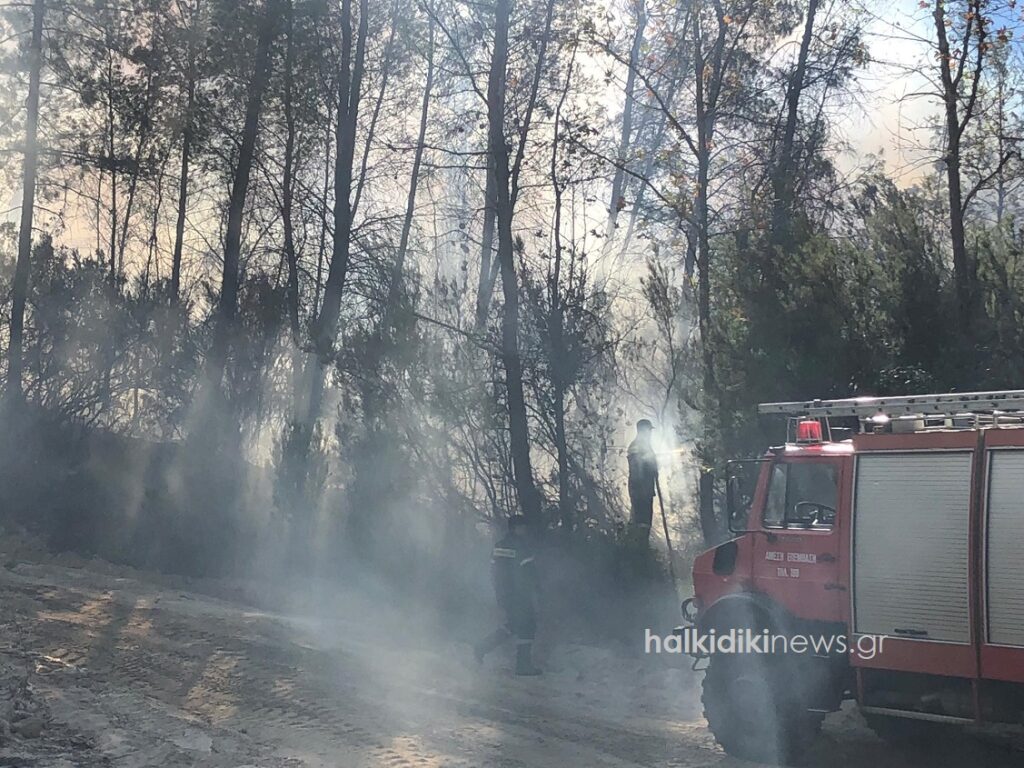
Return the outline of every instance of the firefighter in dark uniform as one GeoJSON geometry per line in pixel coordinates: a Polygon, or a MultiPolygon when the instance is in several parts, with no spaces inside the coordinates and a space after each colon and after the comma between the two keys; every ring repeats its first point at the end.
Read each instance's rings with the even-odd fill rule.
{"type": "Polygon", "coordinates": [[[542,672],[533,665],[532,649],[536,628],[535,598],[536,584],[534,554],[529,542],[525,518],[519,514],[508,519],[508,532],[495,546],[492,553],[492,573],[497,602],[505,618],[505,624],[479,642],[474,648],[474,655],[478,663],[482,663],[486,654],[500,646],[511,637],[516,637],[517,649],[515,674],[523,676],[538,675],[542,672]]]}
{"type": "Polygon", "coordinates": [[[658,467],[657,458],[651,443],[653,425],[648,419],[642,419],[636,423],[637,437],[628,445],[627,456],[629,473],[628,486],[631,508],[632,523],[638,529],[645,540],[649,539],[653,516],[653,501],[656,494],[658,478],[658,467]]]}

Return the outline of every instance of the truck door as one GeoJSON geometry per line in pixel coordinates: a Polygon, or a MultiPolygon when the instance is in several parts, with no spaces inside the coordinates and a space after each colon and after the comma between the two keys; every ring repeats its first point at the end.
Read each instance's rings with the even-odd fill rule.
{"type": "Polygon", "coordinates": [[[824,621],[842,621],[846,587],[838,577],[838,511],[844,461],[837,457],[802,457],[782,457],[771,466],[766,498],[760,523],[766,535],[755,536],[753,575],[756,589],[769,595],[796,617],[824,621]]]}

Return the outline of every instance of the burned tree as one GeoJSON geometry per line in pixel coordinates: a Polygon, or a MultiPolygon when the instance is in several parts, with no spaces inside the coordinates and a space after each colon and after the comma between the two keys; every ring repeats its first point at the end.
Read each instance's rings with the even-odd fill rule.
{"type": "Polygon", "coordinates": [[[32,233],[39,152],[38,135],[40,92],[43,60],[42,49],[45,9],[45,0],[34,0],[32,7],[32,28],[29,49],[29,83],[22,180],[23,188],[18,243],[18,253],[12,291],[12,305],[8,359],[7,392],[9,399],[20,402],[23,396],[22,381],[24,320],[30,273],[33,237],[32,233]]]}

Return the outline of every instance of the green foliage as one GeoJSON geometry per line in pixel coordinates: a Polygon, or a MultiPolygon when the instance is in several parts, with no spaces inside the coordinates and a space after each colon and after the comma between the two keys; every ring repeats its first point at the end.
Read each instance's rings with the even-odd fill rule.
{"type": "Polygon", "coordinates": [[[979,266],[979,275],[985,295],[984,308],[985,315],[986,357],[979,372],[992,382],[1006,382],[998,386],[1019,385],[1024,379],[1024,287],[1024,231],[1015,219],[1009,218],[1001,224],[976,232],[976,243],[979,266]]]}
{"type": "Polygon", "coordinates": [[[126,292],[122,283],[112,284],[106,263],[65,248],[55,248],[48,237],[36,244],[30,288],[25,372],[29,393],[40,406],[78,420],[123,419],[140,432],[167,432],[191,399],[190,380],[197,366],[195,342],[181,327],[181,309],[169,309],[160,292],[126,292]]]}
{"type": "Polygon", "coordinates": [[[716,241],[718,262],[715,278],[715,361],[724,390],[721,441],[713,450],[713,464],[735,455],[752,453],[783,437],[779,424],[757,419],[756,403],[768,401],[1010,387],[1020,385],[1024,371],[1024,336],[1021,332],[1022,244],[1021,230],[1008,221],[998,227],[978,223],[971,232],[984,292],[984,314],[968,334],[958,320],[951,267],[929,221],[929,200],[915,190],[901,190],[885,177],[875,176],[858,185],[844,201],[844,224],[839,234],[804,223],[795,238],[775,250],[768,250],[765,237],[745,233],[716,241]]]}

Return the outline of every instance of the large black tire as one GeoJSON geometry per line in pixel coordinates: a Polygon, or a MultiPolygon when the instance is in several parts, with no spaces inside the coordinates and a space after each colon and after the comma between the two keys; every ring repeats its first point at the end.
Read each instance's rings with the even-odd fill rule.
{"type": "Polygon", "coordinates": [[[798,761],[811,741],[818,735],[823,718],[823,714],[808,712],[798,693],[785,661],[769,656],[738,656],[716,655],[711,657],[703,682],[702,697],[705,717],[717,742],[728,754],[750,761],[786,765],[798,761]]]}
{"type": "Polygon", "coordinates": [[[869,728],[881,739],[896,746],[931,747],[938,745],[957,734],[963,728],[952,724],[864,712],[864,717],[869,728]]]}

